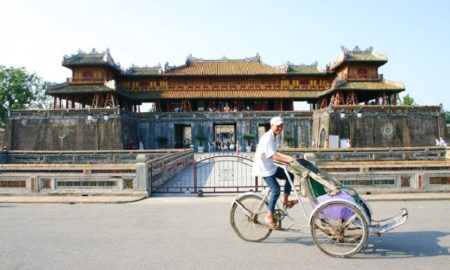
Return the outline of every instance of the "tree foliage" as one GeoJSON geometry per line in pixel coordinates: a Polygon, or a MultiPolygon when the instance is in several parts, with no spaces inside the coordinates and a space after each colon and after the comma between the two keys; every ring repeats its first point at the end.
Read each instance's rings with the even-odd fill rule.
{"type": "Polygon", "coordinates": [[[291,142],[294,140],[294,136],[293,136],[289,134],[285,134],[283,138],[284,142],[288,145],[286,146],[291,146],[291,142]]]}
{"type": "Polygon", "coordinates": [[[450,111],[446,111],[446,123],[449,124],[450,124],[450,111]]]}
{"type": "Polygon", "coordinates": [[[403,105],[409,106],[416,105],[416,103],[415,103],[413,98],[408,94],[406,94],[403,98],[402,106],[403,105]]]}
{"type": "Polygon", "coordinates": [[[23,68],[6,68],[0,66],[0,126],[4,126],[7,115],[9,110],[18,109],[41,109],[47,107],[49,103],[49,98],[45,94],[47,87],[47,83],[43,82],[43,80],[34,73],[29,73],[23,68]]]}

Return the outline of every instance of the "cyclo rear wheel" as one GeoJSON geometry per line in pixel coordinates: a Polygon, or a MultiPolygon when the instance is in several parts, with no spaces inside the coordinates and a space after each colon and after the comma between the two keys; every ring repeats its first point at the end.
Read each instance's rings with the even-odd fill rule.
{"type": "Polygon", "coordinates": [[[310,224],[311,232],[314,241],[320,250],[333,257],[350,257],[358,253],[366,244],[368,237],[368,224],[365,217],[359,209],[354,204],[338,201],[340,202],[330,202],[323,205],[314,211],[310,224]]]}
{"type": "Polygon", "coordinates": [[[266,239],[270,235],[272,231],[265,223],[264,219],[268,212],[268,205],[266,201],[262,202],[263,198],[255,194],[248,194],[250,195],[245,195],[235,201],[231,209],[230,216],[230,223],[237,235],[244,240],[254,242],[258,242],[266,239]]]}

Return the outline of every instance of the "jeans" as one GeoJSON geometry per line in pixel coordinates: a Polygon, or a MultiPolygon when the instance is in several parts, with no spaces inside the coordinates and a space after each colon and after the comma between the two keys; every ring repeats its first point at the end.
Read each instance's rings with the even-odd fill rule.
{"type": "MultiPolygon", "coordinates": [[[[268,208],[272,213],[274,212],[276,203],[280,195],[280,186],[276,178],[286,180],[286,182],[284,186],[284,193],[287,197],[289,195],[292,189],[291,184],[287,181],[287,177],[283,168],[278,167],[275,174],[270,176],[264,177],[263,178],[264,180],[270,188],[271,190],[271,194],[269,200],[268,208]]],[[[294,174],[290,173],[289,173],[290,176],[293,181],[294,174]]]]}

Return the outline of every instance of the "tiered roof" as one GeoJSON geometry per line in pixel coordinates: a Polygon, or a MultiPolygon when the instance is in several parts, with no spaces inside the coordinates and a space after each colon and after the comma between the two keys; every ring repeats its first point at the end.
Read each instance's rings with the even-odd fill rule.
{"type": "Polygon", "coordinates": [[[310,65],[300,64],[301,65],[296,65],[288,62],[287,71],[288,74],[310,75],[316,75],[325,74],[327,73],[327,69],[323,69],[319,67],[317,62],[314,63],[310,65]]]}
{"type": "Polygon", "coordinates": [[[380,66],[384,64],[388,61],[387,56],[383,54],[373,52],[372,46],[365,50],[361,50],[357,45],[353,50],[349,50],[344,47],[341,47],[341,51],[337,59],[331,66],[332,71],[344,63],[349,62],[362,62],[366,63],[368,62],[377,64],[380,66]]]}
{"type": "Polygon", "coordinates": [[[404,90],[405,89],[403,85],[399,83],[395,82],[387,81],[345,81],[341,84],[336,84],[335,89],[344,90],[352,90],[350,91],[357,90],[376,90],[391,91],[395,91],[404,90]]]}
{"type": "Polygon", "coordinates": [[[196,58],[189,56],[185,65],[171,67],[167,65],[164,74],[171,75],[259,75],[282,74],[286,73],[286,69],[276,68],[263,63],[258,55],[255,57],[240,59],[232,59],[224,58],[216,60],[207,60],[196,58]]]}
{"type": "Polygon", "coordinates": [[[70,84],[64,83],[66,84],[60,84],[48,87],[46,94],[73,94],[94,93],[111,93],[116,91],[115,89],[111,88],[104,84],[99,83],[93,84],[70,84]]]}
{"type": "Polygon", "coordinates": [[[397,93],[405,90],[404,85],[400,83],[386,80],[378,81],[358,81],[340,80],[336,80],[334,84],[333,84],[331,88],[321,93],[320,96],[324,96],[332,92],[337,91],[363,91],[368,92],[375,91],[392,92],[397,93]]]}
{"type": "Polygon", "coordinates": [[[126,70],[125,75],[138,76],[155,75],[159,75],[163,73],[163,72],[160,65],[152,67],[141,67],[133,66],[130,68],[126,70]]]}
{"type": "Polygon", "coordinates": [[[70,56],[65,55],[63,60],[62,65],[66,67],[81,66],[108,66],[120,72],[120,65],[117,63],[115,63],[110,53],[109,48],[103,52],[98,52],[94,49],[90,52],[86,52],[79,50],[78,53],[70,56]]]}
{"type": "MultiPolygon", "coordinates": [[[[125,71],[121,71],[119,65],[114,62],[108,50],[101,53],[94,50],[89,53],[80,51],[75,55],[64,57],[63,66],[69,67],[78,66],[92,66],[105,65],[120,71],[120,77],[114,78],[120,80],[130,76],[150,77],[155,76],[167,77],[188,76],[245,76],[272,75],[298,75],[308,77],[317,77],[334,73],[338,67],[345,63],[351,62],[372,63],[381,65],[387,62],[387,57],[373,52],[372,48],[361,50],[357,47],[351,51],[342,47],[341,54],[337,61],[332,65],[321,69],[316,62],[310,65],[288,63],[280,68],[264,64],[258,54],[254,57],[239,59],[229,59],[224,57],[216,60],[206,60],[189,56],[184,65],[176,66],[165,65],[163,70],[160,65],[152,67],[141,67],[133,66],[125,71]]],[[[381,80],[340,80],[336,79],[329,89],[314,86],[310,88],[304,86],[300,87],[272,87],[265,88],[265,86],[254,88],[227,87],[218,89],[211,87],[198,87],[192,88],[180,87],[145,90],[118,89],[107,83],[65,84],[49,88],[48,94],[58,95],[62,94],[107,93],[115,92],[134,100],[205,98],[234,98],[238,99],[253,98],[296,98],[313,99],[322,97],[334,91],[364,91],[373,92],[377,91],[400,92],[405,89],[402,84],[381,80]]],[[[280,76],[287,79],[288,77],[280,76]]]]}

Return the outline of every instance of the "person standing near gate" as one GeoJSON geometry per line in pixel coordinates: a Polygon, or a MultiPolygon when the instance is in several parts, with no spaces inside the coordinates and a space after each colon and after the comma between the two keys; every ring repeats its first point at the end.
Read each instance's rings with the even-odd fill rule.
{"type": "MultiPolygon", "coordinates": [[[[284,163],[288,164],[297,160],[293,157],[277,152],[280,137],[283,127],[283,119],[280,117],[273,117],[270,121],[270,128],[260,139],[255,154],[252,172],[253,175],[262,177],[271,190],[268,207],[269,211],[264,220],[271,229],[275,229],[276,225],[274,221],[273,214],[276,203],[280,195],[280,186],[276,178],[287,180],[287,176],[286,175],[283,169],[275,165],[274,162],[284,163]]],[[[284,188],[284,196],[283,203],[284,207],[289,208],[293,207],[298,201],[290,201],[288,198],[292,188],[289,182],[286,181],[284,188]]],[[[291,173],[291,178],[294,178],[291,173]]]]}

